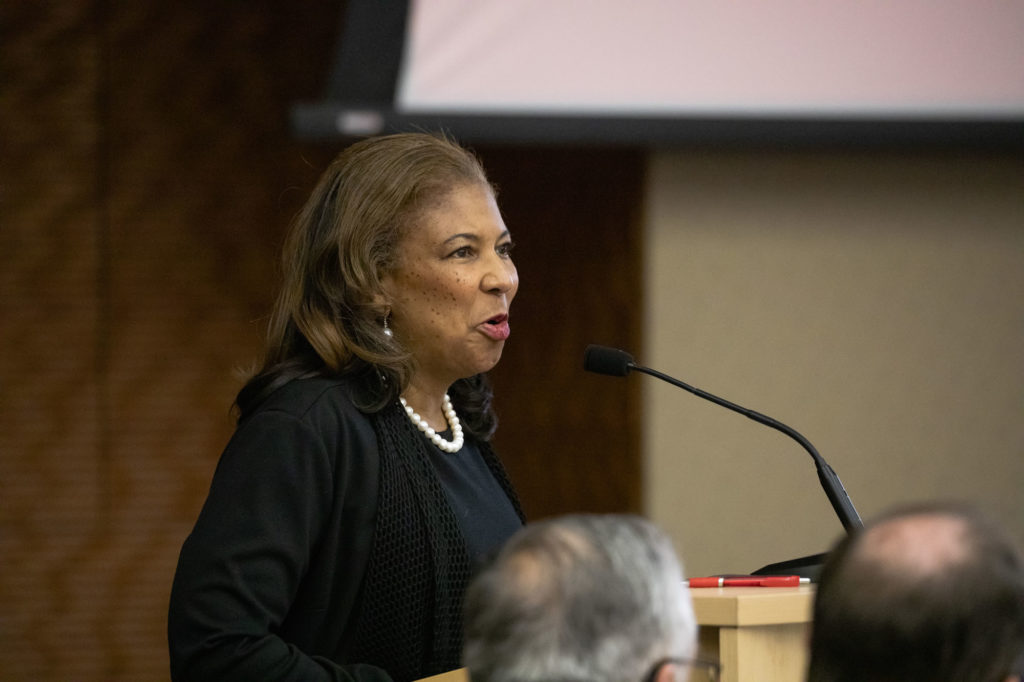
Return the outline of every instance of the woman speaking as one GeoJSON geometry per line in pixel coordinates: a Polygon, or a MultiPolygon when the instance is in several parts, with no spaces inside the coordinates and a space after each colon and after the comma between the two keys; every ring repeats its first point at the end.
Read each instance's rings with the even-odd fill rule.
{"type": "Polygon", "coordinates": [[[411,680],[459,667],[462,595],[475,564],[522,525],[522,514],[513,489],[489,442],[496,425],[486,373],[497,363],[510,332],[509,307],[519,287],[510,238],[481,165],[471,153],[445,138],[426,134],[399,134],[364,140],[345,149],[328,168],[295,221],[284,249],[283,284],[270,319],[263,365],[237,395],[238,427],[219,460],[205,505],[181,551],[171,595],[168,629],[173,680],[411,680]]]}

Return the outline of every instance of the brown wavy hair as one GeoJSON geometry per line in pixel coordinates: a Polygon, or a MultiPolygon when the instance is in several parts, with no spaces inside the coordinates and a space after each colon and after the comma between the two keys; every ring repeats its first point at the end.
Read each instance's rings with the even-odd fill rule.
{"type": "MultiPolygon", "coordinates": [[[[396,249],[405,231],[414,228],[424,211],[442,201],[453,189],[469,184],[484,184],[493,190],[476,155],[445,136],[423,133],[404,133],[365,139],[346,148],[331,162],[293,223],[283,248],[283,282],[270,316],[262,364],[235,399],[240,421],[275,390],[295,379],[316,376],[351,376],[361,384],[361,409],[373,413],[396,399],[412,375],[412,354],[383,333],[382,276],[397,264],[396,249]]],[[[487,440],[496,426],[489,384],[484,374],[457,381],[450,392],[468,433],[487,440]]]]}

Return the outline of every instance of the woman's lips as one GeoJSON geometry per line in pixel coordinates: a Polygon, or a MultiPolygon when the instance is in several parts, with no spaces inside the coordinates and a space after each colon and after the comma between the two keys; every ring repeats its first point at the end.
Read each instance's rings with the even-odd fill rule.
{"type": "Polygon", "coordinates": [[[503,314],[490,319],[478,326],[482,333],[494,340],[502,341],[508,338],[510,334],[510,327],[508,321],[508,316],[503,314]]]}

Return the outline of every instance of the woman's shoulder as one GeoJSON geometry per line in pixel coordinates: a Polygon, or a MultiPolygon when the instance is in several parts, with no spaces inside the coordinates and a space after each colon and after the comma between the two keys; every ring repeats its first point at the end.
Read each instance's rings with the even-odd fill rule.
{"type": "Polygon", "coordinates": [[[359,408],[361,388],[353,379],[345,377],[311,377],[294,379],[275,391],[256,407],[247,419],[269,414],[285,414],[304,421],[309,420],[318,421],[326,418],[333,419],[365,421],[368,416],[359,408]]]}
{"type": "Polygon", "coordinates": [[[277,389],[240,421],[229,448],[240,446],[270,449],[271,442],[281,451],[298,452],[317,452],[327,454],[331,460],[342,453],[360,453],[365,456],[375,451],[376,445],[375,429],[370,417],[357,406],[360,388],[357,382],[345,377],[311,377],[295,379],[277,389]]]}

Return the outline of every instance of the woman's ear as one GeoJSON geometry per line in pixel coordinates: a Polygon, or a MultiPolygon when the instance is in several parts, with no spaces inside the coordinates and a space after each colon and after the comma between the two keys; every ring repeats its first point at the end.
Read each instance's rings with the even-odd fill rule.
{"type": "Polygon", "coordinates": [[[380,315],[385,315],[389,313],[391,308],[390,297],[386,294],[387,284],[383,282],[381,290],[374,294],[372,298],[372,306],[379,311],[380,315]]]}

